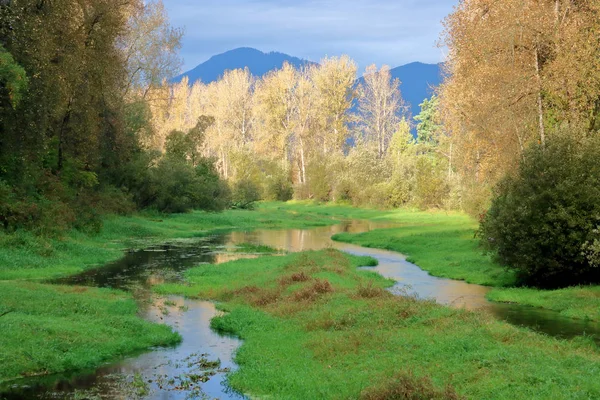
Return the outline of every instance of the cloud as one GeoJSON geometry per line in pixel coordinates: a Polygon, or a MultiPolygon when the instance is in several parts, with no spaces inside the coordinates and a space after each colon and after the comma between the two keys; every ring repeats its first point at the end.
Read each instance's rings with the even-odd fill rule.
{"type": "Polygon", "coordinates": [[[185,69],[190,69],[214,55],[238,47],[253,47],[265,51],[279,51],[318,62],[325,55],[349,54],[363,68],[372,63],[396,66],[414,61],[437,62],[442,61],[442,51],[435,46],[443,27],[441,21],[452,9],[452,1],[445,0],[234,0],[164,0],[173,25],[185,28],[182,53],[185,63],[185,69]]]}

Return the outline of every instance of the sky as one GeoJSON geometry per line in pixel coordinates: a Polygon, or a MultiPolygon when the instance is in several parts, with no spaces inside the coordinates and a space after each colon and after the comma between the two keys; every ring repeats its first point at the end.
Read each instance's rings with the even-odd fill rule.
{"type": "Polygon", "coordinates": [[[444,17],[451,12],[457,0],[164,0],[172,25],[185,29],[181,52],[184,62],[183,71],[189,70],[213,56],[238,47],[252,47],[266,52],[277,51],[312,61],[318,61],[325,56],[336,56],[347,54],[357,62],[361,70],[373,63],[380,65],[385,64],[394,67],[417,61],[428,63],[436,63],[444,60],[444,50],[437,47],[444,17]]]}

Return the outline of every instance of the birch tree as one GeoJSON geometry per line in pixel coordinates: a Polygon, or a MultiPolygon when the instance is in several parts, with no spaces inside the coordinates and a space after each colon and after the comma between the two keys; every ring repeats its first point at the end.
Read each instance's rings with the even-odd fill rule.
{"type": "Polygon", "coordinates": [[[322,59],[319,67],[310,68],[310,78],[313,82],[318,94],[318,116],[320,125],[319,130],[319,140],[323,155],[341,151],[349,136],[349,111],[355,96],[353,87],[356,79],[357,65],[347,56],[322,59]]]}
{"type": "Polygon", "coordinates": [[[359,106],[358,117],[362,133],[366,142],[376,146],[378,158],[383,158],[386,153],[390,140],[402,116],[406,112],[400,90],[400,80],[392,79],[389,66],[383,65],[379,71],[374,64],[366,68],[363,82],[358,89],[359,106]]]}

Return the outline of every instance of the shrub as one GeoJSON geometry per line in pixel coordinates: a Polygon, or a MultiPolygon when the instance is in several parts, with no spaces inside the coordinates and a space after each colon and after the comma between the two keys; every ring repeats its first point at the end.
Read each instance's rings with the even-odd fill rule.
{"type": "Polygon", "coordinates": [[[600,144],[597,139],[578,144],[567,138],[555,137],[544,148],[536,144],[527,151],[517,173],[506,177],[496,188],[490,209],[483,218],[479,233],[484,245],[497,253],[498,258],[511,269],[515,269],[524,283],[547,287],[557,287],[579,284],[600,282],[600,269],[595,262],[595,244],[598,237],[596,231],[600,221],[600,144]]]}
{"type": "Polygon", "coordinates": [[[177,213],[186,212],[192,209],[220,210],[226,207],[229,200],[229,191],[227,186],[219,177],[216,171],[212,160],[200,159],[196,167],[184,161],[173,157],[165,157],[157,161],[155,157],[148,154],[143,154],[125,170],[125,175],[121,184],[130,191],[138,208],[153,208],[162,212],[172,212],[177,213]]]}
{"type": "Polygon", "coordinates": [[[234,183],[232,187],[231,204],[232,208],[245,209],[252,209],[255,202],[260,200],[260,192],[259,188],[252,180],[248,179],[243,179],[234,183]]]}
{"type": "Polygon", "coordinates": [[[449,192],[449,188],[446,179],[445,172],[441,165],[437,164],[435,159],[431,159],[427,157],[419,157],[416,164],[416,170],[415,195],[415,200],[419,208],[423,209],[434,208],[441,208],[449,192]]]}
{"type": "Polygon", "coordinates": [[[286,201],[291,200],[294,194],[293,187],[286,170],[280,169],[274,171],[272,174],[265,177],[265,184],[263,197],[265,200],[286,201]]]}

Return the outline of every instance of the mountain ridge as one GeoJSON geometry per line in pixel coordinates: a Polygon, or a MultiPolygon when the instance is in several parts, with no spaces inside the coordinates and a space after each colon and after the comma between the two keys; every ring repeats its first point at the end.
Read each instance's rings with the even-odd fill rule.
{"type": "MultiPolygon", "coordinates": [[[[247,67],[254,76],[261,77],[273,70],[281,68],[286,61],[297,68],[307,65],[312,65],[316,63],[276,51],[266,53],[250,47],[240,47],[214,56],[190,70],[172,79],[173,82],[179,82],[187,75],[191,83],[199,80],[205,83],[210,83],[219,79],[225,71],[247,67]]],[[[441,70],[442,64],[428,64],[417,61],[389,69],[393,79],[398,78],[401,82],[402,97],[408,105],[412,118],[420,113],[420,104],[433,94],[432,88],[438,86],[442,80],[441,70]]],[[[356,82],[361,82],[365,78],[359,77],[356,82]]]]}
{"type": "Polygon", "coordinates": [[[285,62],[290,64],[297,68],[305,65],[316,64],[310,61],[305,60],[276,51],[266,53],[256,49],[247,47],[240,47],[220,54],[214,55],[208,60],[172,79],[173,82],[179,82],[187,75],[191,83],[199,80],[205,83],[210,83],[217,80],[228,70],[242,69],[247,67],[254,76],[261,77],[273,70],[281,68],[285,62]]]}

